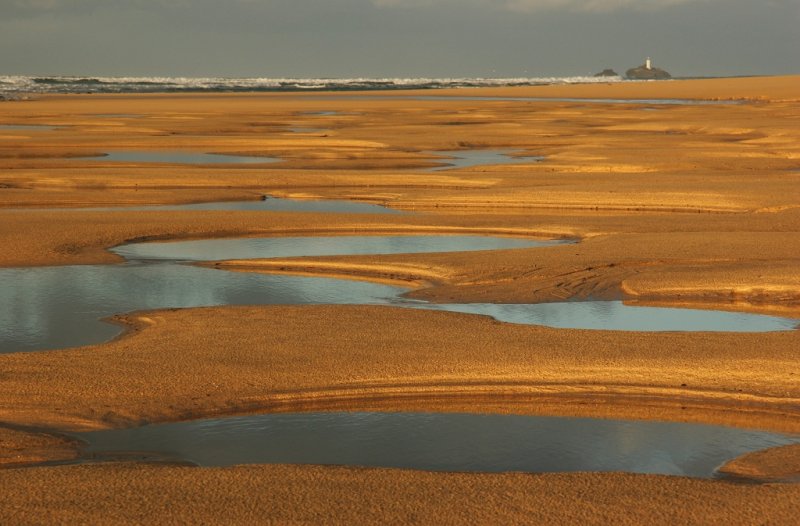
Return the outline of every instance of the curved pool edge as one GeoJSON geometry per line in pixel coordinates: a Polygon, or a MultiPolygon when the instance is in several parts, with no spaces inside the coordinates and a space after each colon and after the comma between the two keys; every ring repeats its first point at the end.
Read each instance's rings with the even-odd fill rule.
{"type": "Polygon", "coordinates": [[[391,468],[451,472],[621,472],[719,479],[719,465],[763,449],[800,443],[800,436],[712,425],[603,418],[538,416],[490,413],[443,412],[328,412],[272,413],[148,425],[126,429],[80,433],[73,436],[88,443],[83,455],[147,452],[163,458],[218,467],[249,464],[304,464],[391,468]]]}

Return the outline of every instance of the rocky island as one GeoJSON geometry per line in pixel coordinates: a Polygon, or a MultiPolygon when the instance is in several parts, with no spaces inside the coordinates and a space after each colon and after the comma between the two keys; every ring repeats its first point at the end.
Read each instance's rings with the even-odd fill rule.
{"type": "Polygon", "coordinates": [[[610,68],[607,68],[602,71],[598,73],[595,74],[594,77],[616,77],[620,76],[616,71],[610,68]]]}
{"type": "Polygon", "coordinates": [[[673,77],[666,71],[660,68],[653,67],[649,56],[642,65],[626,70],[626,78],[636,80],[654,80],[669,79],[673,77]]]}

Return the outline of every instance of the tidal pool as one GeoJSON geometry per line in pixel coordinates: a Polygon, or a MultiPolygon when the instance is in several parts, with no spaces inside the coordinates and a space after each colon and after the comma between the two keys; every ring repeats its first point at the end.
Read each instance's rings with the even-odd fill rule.
{"type": "Polygon", "coordinates": [[[119,334],[122,328],[99,320],[114,315],[138,310],[225,305],[302,304],[396,304],[407,289],[360,281],[307,277],[230,272],[179,264],[175,261],[202,261],[231,258],[284,257],[303,255],[394,253],[444,251],[450,248],[465,250],[542,246],[559,242],[473,236],[342,236],[334,237],[221,239],[170,243],[143,243],[119,247],[113,250],[131,261],[118,265],[88,265],[0,269],[0,353],[55,349],[103,342],[119,334]]]}
{"type": "Polygon", "coordinates": [[[303,134],[310,133],[322,133],[328,130],[321,128],[298,127],[293,127],[288,130],[293,133],[303,134]]]}
{"type": "Polygon", "coordinates": [[[719,311],[626,306],[620,302],[573,302],[538,304],[432,304],[403,298],[407,289],[362,281],[222,271],[180,263],[232,259],[359,254],[377,254],[504,249],[555,245],[566,241],[542,241],[486,236],[334,236],[330,237],[221,239],[160,243],[140,243],[118,247],[113,250],[130,261],[124,264],[0,269],[0,353],[55,349],[104,342],[120,333],[120,327],[99,321],[112,315],[140,310],[226,305],[303,304],[375,304],[489,315],[501,321],[566,328],[649,331],[733,331],[760,332],[794,330],[799,320],[779,317],[719,311]]]}
{"type": "Polygon", "coordinates": [[[121,333],[121,327],[100,320],[116,314],[151,309],[230,305],[295,304],[333,304],[342,303],[387,304],[406,290],[399,288],[357,281],[216,271],[212,269],[171,263],[152,263],[133,262],[120,265],[88,265],[0,270],[0,353],[55,349],[101,343],[121,333]]]}
{"type": "MultiPolygon", "coordinates": [[[[461,101],[490,102],[494,101],[505,102],[562,102],[604,104],[641,104],[674,106],[681,105],[730,105],[743,104],[747,102],[742,100],[718,100],[684,99],[667,98],[661,99],[591,98],[547,97],[460,96],[432,95],[421,96],[417,95],[368,95],[359,95],[336,97],[337,99],[366,100],[372,100],[376,99],[385,100],[451,101],[461,101]]],[[[321,95],[313,98],[320,99],[330,99],[330,96],[321,95]]]]}
{"type": "Polygon", "coordinates": [[[189,241],[135,243],[115,247],[111,251],[129,260],[213,261],[227,259],[247,259],[308,256],[386,254],[470,251],[541,247],[562,244],[568,241],[544,241],[520,238],[467,235],[398,235],[394,236],[335,236],[208,239],[189,241]]]}
{"type": "Polygon", "coordinates": [[[448,159],[441,159],[448,164],[445,166],[431,168],[430,171],[438,171],[484,165],[500,165],[529,164],[543,160],[542,156],[511,157],[512,150],[458,150],[456,151],[439,151],[425,152],[445,157],[451,157],[448,159]]]}
{"type": "Polygon", "coordinates": [[[101,156],[79,158],[102,161],[125,162],[163,163],[180,164],[262,164],[276,162],[281,159],[273,157],[266,157],[244,156],[208,153],[181,151],[113,151],[101,156]]]}
{"type": "Polygon", "coordinates": [[[675,98],[659,99],[623,99],[601,98],[533,97],[500,97],[478,96],[416,96],[410,97],[415,100],[432,101],[445,101],[449,100],[464,101],[499,101],[522,102],[559,102],[605,104],[638,104],[661,105],[727,105],[742,104],[742,101],[728,100],[673,99],[675,98]]]}
{"type": "Polygon", "coordinates": [[[688,331],[697,332],[768,332],[793,330],[800,324],[800,320],[766,315],[699,309],[635,306],[627,305],[620,301],[571,301],[565,302],[530,304],[500,304],[484,303],[462,304],[439,304],[421,303],[412,306],[424,309],[486,315],[507,323],[542,325],[556,328],[633,331],[676,332],[688,331]]]}
{"type": "Polygon", "coordinates": [[[56,126],[48,125],[26,125],[4,124],[0,124],[0,130],[22,130],[41,131],[52,130],[56,129],[56,126]]]}
{"type": "Polygon", "coordinates": [[[331,413],[273,414],[171,423],[128,429],[82,433],[73,435],[87,442],[86,455],[100,457],[133,452],[157,459],[192,462],[202,466],[227,466],[241,464],[322,464],[387,467],[440,471],[510,472],[618,471],[698,477],[714,477],[719,466],[736,457],[751,451],[800,442],[800,437],[766,432],[697,424],[485,414],[433,413],[331,413]]]}
{"type": "Polygon", "coordinates": [[[260,211],[299,212],[315,212],[373,214],[407,214],[408,212],[387,207],[363,202],[344,200],[288,199],[282,198],[268,197],[262,200],[252,201],[231,201],[165,205],[124,206],[112,207],[68,208],[52,208],[47,210],[56,211],[96,211],[101,212],[118,211],[260,211]]]}

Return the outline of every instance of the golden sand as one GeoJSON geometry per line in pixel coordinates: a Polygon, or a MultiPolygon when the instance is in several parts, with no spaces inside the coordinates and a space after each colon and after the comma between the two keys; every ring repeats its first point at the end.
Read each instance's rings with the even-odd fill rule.
{"type": "MultiPolygon", "coordinates": [[[[800,174],[800,77],[780,77],[597,85],[441,91],[435,94],[544,97],[741,99],[748,104],[671,106],[550,101],[418,101],[374,92],[362,99],[335,94],[204,94],[56,96],[0,104],[0,123],[57,125],[57,130],[2,130],[0,140],[0,266],[23,266],[119,262],[106,248],[130,241],[242,236],[428,233],[479,233],[577,239],[581,243],[544,248],[468,253],[311,258],[219,263],[228,270],[314,274],[406,282],[418,287],[411,295],[432,301],[531,302],[589,297],[798,315],[800,311],[800,174]],[[74,207],[254,199],[263,195],[357,199],[418,213],[396,216],[315,213],[68,211],[74,207]],[[281,157],[281,162],[253,165],[165,165],[78,158],[118,150],[179,150],[281,157]],[[540,162],[428,172],[443,163],[431,151],[492,147],[545,158],[540,162]],[[302,112],[329,110],[335,115],[310,115],[302,112]],[[293,126],[321,130],[294,134],[293,126]]],[[[477,316],[371,307],[318,306],[314,307],[237,307],[130,314],[119,318],[134,331],[112,343],[64,351],[0,355],[0,421],[15,426],[0,433],[0,462],[15,464],[70,457],[70,444],[22,431],[22,425],[81,430],[223,414],[316,409],[465,410],[709,422],[796,432],[799,428],[798,334],[660,334],[563,330],[507,325],[477,316]]],[[[256,514],[275,521],[366,522],[378,515],[399,521],[450,522],[496,518],[498,522],[792,522],[796,486],[738,486],[720,482],[624,475],[467,475],[309,467],[253,467],[222,470],[114,465],[4,470],[0,517],[19,524],[37,520],[133,522],[157,513],[199,521],[246,521],[256,514]]],[[[796,459],[797,449],[787,449],[782,458],[796,459]]]]}
{"type": "Polygon", "coordinates": [[[476,410],[499,412],[575,414],[711,422],[798,432],[800,387],[795,371],[799,332],[761,334],[681,333],[666,334],[563,330],[500,323],[486,317],[370,306],[273,306],[156,311],[118,318],[134,328],[131,334],[108,344],[63,351],[3,355],[4,380],[0,386],[0,421],[81,430],[250,412],[328,409],[359,410],[375,409],[476,410]]]}
{"type": "Polygon", "coordinates": [[[208,469],[123,464],[119,465],[40,468],[32,478],[30,470],[0,470],[4,498],[0,508],[0,521],[7,524],[76,523],[105,524],[135,523],[278,524],[617,524],[628,525],[651,524],[794,524],[800,485],[743,485],[703,480],[623,474],[472,474],[303,466],[252,466],[208,469]]]}

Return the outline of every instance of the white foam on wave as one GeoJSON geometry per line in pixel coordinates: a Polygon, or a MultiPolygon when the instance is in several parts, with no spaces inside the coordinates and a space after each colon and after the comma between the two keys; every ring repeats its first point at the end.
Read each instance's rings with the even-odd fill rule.
{"type": "Polygon", "coordinates": [[[413,88],[430,88],[520,86],[554,84],[623,82],[621,77],[600,77],[582,76],[564,77],[454,78],[433,78],[421,77],[399,78],[371,78],[367,77],[351,78],[275,78],[263,77],[241,78],[205,77],[111,77],[69,76],[0,76],[0,93],[80,93],[84,92],[103,93],[129,92],[196,91],[249,91],[334,90],[371,90],[413,88]]]}

